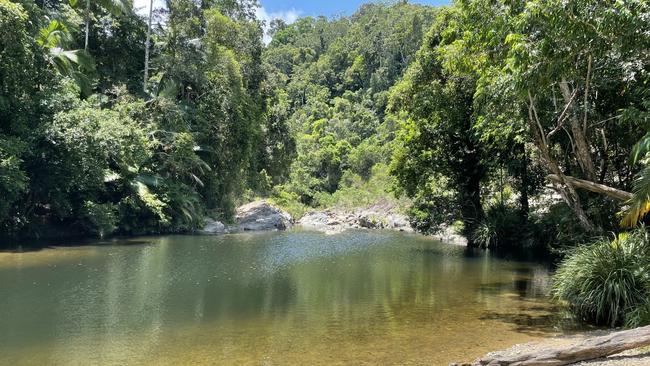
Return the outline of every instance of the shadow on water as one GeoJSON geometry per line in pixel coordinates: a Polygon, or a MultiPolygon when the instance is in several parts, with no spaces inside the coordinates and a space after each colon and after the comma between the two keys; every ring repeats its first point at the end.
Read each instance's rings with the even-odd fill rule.
{"type": "Polygon", "coordinates": [[[481,315],[480,320],[494,320],[514,325],[517,332],[533,336],[545,337],[557,333],[557,329],[554,325],[559,323],[556,314],[549,312],[549,308],[536,308],[524,309],[532,313],[512,312],[503,313],[499,312],[486,312],[482,317],[481,315]]]}
{"type": "Polygon", "coordinates": [[[70,248],[88,246],[134,246],[155,245],[155,237],[152,236],[150,241],[145,237],[139,237],[135,239],[127,237],[113,237],[108,239],[86,238],[44,239],[32,239],[16,241],[0,241],[0,253],[22,253],[37,252],[45,249],[70,248]]]}

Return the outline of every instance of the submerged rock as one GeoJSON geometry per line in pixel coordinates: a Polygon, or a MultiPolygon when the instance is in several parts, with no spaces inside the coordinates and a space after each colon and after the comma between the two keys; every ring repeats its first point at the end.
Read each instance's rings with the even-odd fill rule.
{"type": "Polygon", "coordinates": [[[291,227],[293,222],[291,215],[270,204],[265,201],[256,201],[239,207],[236,211],[235,224],[231,229],[233,231],[258,231],[281,230],[285,230],[291,227]]]}

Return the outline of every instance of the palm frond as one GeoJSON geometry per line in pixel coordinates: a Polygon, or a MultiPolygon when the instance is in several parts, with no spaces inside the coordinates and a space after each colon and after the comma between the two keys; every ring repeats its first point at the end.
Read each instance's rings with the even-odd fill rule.
{"type": "Polygon", "coordinates": [[[641,170],[635,179],[633,193],[633,198],[628,202],[629,206],[623,213],[623,217],[621,221],[621,226],[626,227],[634,227],[650,210],[650,164],[641,170]]]}
{"type": "Polygon", "coordinates": [[[37,42],[40,46],[49,51],[49,61],[52,66],[61,76],[72,78],[80,88],[82,95],[89,95],[92,88],[92,83],[87,74],[95,69],[94,59],[89,53],[84,50],[66,50],[72,39],[69,28],[64,22],[55,19],[50,21],[45,28],[40,29],[37,42]]]}
{"type": "Polygon", "coordinates": [[[643,159],[650,150],[650,133],[645,135],[642,139],[633,146],[630,158],[630,164],[634,164],[638,163],[642,159],[643,159]]]}
{"type": "Polygon", "coordinates": [[[69,44],[72,38],[69,31],[68,27],[62,22],[55,19],[51,20],[45,28],[40,29],[39,34],[36,40],[39,45],[45,48],[51,49],[54,48],[61,48],[69,44]]]}

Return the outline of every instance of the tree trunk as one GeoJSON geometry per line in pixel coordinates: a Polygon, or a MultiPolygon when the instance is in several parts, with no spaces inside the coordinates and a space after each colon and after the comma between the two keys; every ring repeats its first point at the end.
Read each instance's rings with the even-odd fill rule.
{"type": "Polygon", "coordinates": [[[85,36],[84,49],[86,52],[88,48],[89,38],[89,34],[90,14],[90,0],[86,0],[85,19],[85,36]]]}
{"type": "Polygon", "coordinates": [[[576,158],[580,166],[588,180],[595,181],[596,179],[595,166],[591,154],[591,147],[585,136],[586,132],[580,120],[578,110],[574,105],[568,105],[572,103],[572,95],[567,81],[563,79],[560,83],[560,88],[564,100],[569,109],[570,126],[576,151],[576,158]]]}
{"type": "Polygon", "coordinates": [[[148,88],[147,83],[148,85],[149,62],[149,52],[150,46],[151,30],[152,18],[153,0],[150,0],[149,5],[149,10],[148,25],[146,38],[145,49],[145,56],[144,73],[143,90],[146,94],[148,88]]]}
{"type": "Polygon", "coordinates": [[[482,358],[470,364],[460,364],[466,366],[506,366],[510,365],[515,366],[562,366],[584,361],[598,359],[619,353],[628,350],[650,345],[650,326],[616,332],[607,335],[591,338],[570,346],[562,348],[552,348],[511,356],[502,356],[498,354],[493,355],[482,358]]]}
{"type": "Polygon", "coordinates": [[[533,133],[535,143],[541,154],[542,162],[546,165],[550,172],[559,178],[558,182],[555,186],[556,190],[574,213],[583,229],[589,232],[597,231],[596,227],[587,216],[582,207],[579,196],[573,187],[564,181],[564,175],[551,153],[547,140],[547,136],[539,120],[532,95],[529,91],[529,104],[528,108],[529,120],[529,124],[530,128],[533,133]]]}
{"type": "Polygon", "coordinates": [[[520,191],[519,201],[521,213],[521,217],[524,223],[528,221],[529,207],[529,197],[528,193],[530,185],[530,181],[528,169],[528,163],[529,163],[525,145],[524,143],[520,143],[522,144],[517,144],[516,149],[517,153],[521,155],[520,156],[517,168],[517,173],[519,180],[519,193],[520,191]]]}
{"type": "Polygon", "coordinates": [[[464,226],[463,235],[469,239],[469,246],[473,245],[471,238],[473,233],[477,226],[484,219],[484,214],[481,203],[481,181],[485,173],[485,169],[481,163],[478,154],[471,141],[467,141],[467,147],[475,153],[466,154],[463,165],[463,172],[458,179],[457,184],[459,188],[459,197],[461,209],[461,215],[464,226]]]}

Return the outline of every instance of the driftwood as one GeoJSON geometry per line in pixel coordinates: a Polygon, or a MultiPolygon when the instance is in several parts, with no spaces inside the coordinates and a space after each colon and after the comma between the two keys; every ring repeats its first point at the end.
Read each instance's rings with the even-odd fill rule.
{"type": "MultiPolygon", "coordinates": [[[[604,185],[596,183],[586,180],[576,178],[569,176],[564,176],[564,181],[569,184],[575,188],[583,189],[591,191],[596,193],[603,194],[616,199],[624,202],[629,200],[633,197],[632,193],[604,185]]],[[[562,182],[559,176],[555,174],[551,174],[546,177],[552,181],[558,183],[562,182]]]]}
{"type": "Polygon", "coordinates": [[[466,366],[558,366],[567,365],[583,361],[592,360],[608,356],[632,349],[650,345],[650,326],[616,332],[607,335],[591,338],[570,346],[562,348],[553,348],[545,349],[534,352],[510,356],[500,356],[499,354],[489,355],[470,364],[460,364],[466,366]]]}

